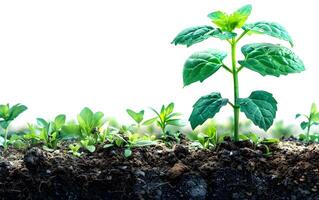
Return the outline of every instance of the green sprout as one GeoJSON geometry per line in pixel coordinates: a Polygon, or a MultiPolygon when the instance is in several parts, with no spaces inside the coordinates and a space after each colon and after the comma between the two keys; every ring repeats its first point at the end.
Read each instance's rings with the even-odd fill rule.
{"type": "Polygon", "coordinates": [[[19,104],[17,104],[11,107],[10,106],[9,104],[4,104],[6,105],[0,105],[0,125],[3,130],[4,128],[4,138],[2,144],[2,145],[4,148],[4,150],[7,150],[8,146],[8,133],[9,127],[12,121],[16,118],[22,113],[27,110],[27,107],[23,105],[19,104]]]}
{"type": "MultiPolygon", "coordinates": [[[[310,114],[308,115],[302,114],[298,114],[297,113],[296,118],[298,118],[302,116],[306,119],[306,121],[302,121],[300,125],[300,126],[304,131],[306,128],[306,134],[301,136],[302,139],[305,139],[306,142],[309,142],[311,138],[310,137],[310,133],[311,127],[315,125],[319,125],[319,112],[315,103],[313,103],[311,107],[310,114]]],[[[313,140],[317,139],[317,137],[313,136],[312,139],[313,140]]]]}
{"type": "Polygon", "coordinates": [[[241,50],[244,56],[243,60],[237,61],[237,47],[242,38],[255,33],[268,35],[289,42],[292,47],[293,44],[290,36],[283,26],[276,23],[263,21],[259,22],[246,24],[248,18],[252,9],[251,5],[245,5],[230,15],[220,11],[209,13],[208,18],[218,27],[208,26],[197,26],[185,29],[178,34],[172,42],[174,45],[184,45],[189,47],[195,44],[211,38],[217,38],[226,42],[230,45],[231,59],[231,67],[227,66],[223,61],[228,55],[225,51],[210,49],[194,53],[185,61],[183,72],[183,78],[184,86],[187,86],[198,81],[202,82],[222,68],[231,74],[233,82],[233,101],[222,97],[220,93],[216,92],[203,96],[195,103],[189,120],[193,129],[202,124],[208,119],[214,117],[220,110],[224,106],[228,104],[233,108],[234,123],[234,140],[239,141],[239,115],[240,111],[244,112],[247,118],[251,120],[254,124],[266,131],[271,127],[276,116],[277,106],[277,102],[271,93],[261,90],[253,91],[249,97],[245,98],[240,98],[239,91],[239,74],[244,69],[249,69],[258,73],[264,76],[268,75],[278,77],[281,75],[300,72],[305,70],[302,60],[297,56],[288,48],[281,45],[268,43],[253,43],[242,46],[241,50]],[[241,29],[240,35],[234,30],[241,29]]]}
{"type": "Polygon", "coordinates": [[[156,120],[156,123],[157,125],[161,130],[163,140],[166,141],[168,138],[173,137],[172,139],[178,139],[178,138],[180,134],[178,133],[174,134],[167,131],[167,126],[172,125],[170,126],[182,127],[185,125],[182,120],[178,118],[182,114],[174,112],[174,103],[170,103],[168,106],[162,105],[161,109],[159,112],[157,111],[153,108],[151,108],[153,112],[158,116],[149,120],[149,121],[156,120]]]}
{"type": "Polygon", "coordinates": [[[104,138],[102,128],[106,121],[104,119],[104,114],[101,112],[95,112],[95,113],[90,109],[86,107],[85,108],[84,107],[78,116],[77,115],[78,124],[74,123],[71,123],[66,125],[62,127],[62,132],[65,136],[66,137],[72,137],[80,139],[80,144],[86,149],[90,152],[93,153],[96,149],[96,145],[100,143],[101,138],[104,138]]]}
{"type": "Polygon", "coordinates": [[[207,120],[199,129],[199,127],[192,132],[191,132],[186,136],[192,141],[191,145],[198,148],[207,149],[212,149],[216,148],[219,143],[222,142],[223,138],[218,135],[217,132],[216,124],[211,120],[207,120]]]}

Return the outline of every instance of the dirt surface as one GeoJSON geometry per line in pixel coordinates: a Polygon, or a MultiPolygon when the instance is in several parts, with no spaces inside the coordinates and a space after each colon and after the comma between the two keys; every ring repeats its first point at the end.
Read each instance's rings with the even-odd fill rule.
{"type": "Polygon", "coordinates": [[[280,199],[319,199],[319,144],[303,144],[293,141],[285,141],[271,147],[272,156],[264,156],[261,148],[256,150],[250,142],[243,142],[235,143],[227,141],[220,145],[217,151],[199,150],[192,150],[184,145],[177,145],[170,149],[160,146],[134,149],[132,158],[124,159],[122,149],[99,149],[93,154],[85,154],[79,158],[74,157],[62,150],[49,153],[36,147],[23,151],[10,150],[9,154],[0,156],[0,199],[70,199],[152,199],[165,200],[190,199],[194,200],[215,199],[269,199],[273,200],[280,199]]]}

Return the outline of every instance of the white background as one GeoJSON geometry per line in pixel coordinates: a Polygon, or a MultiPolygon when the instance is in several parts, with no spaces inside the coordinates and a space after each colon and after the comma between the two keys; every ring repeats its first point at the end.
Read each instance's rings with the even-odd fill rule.
{"type": "MultiPolygon", "coordinates": [[[[15,124],[21,124],[39,117],[51,118],[60,113],[64,113],[73,119],[84,105],[105,112],[106,116],[113,116],[123,122],[129,121],[124,109],[129,108],[137,110],[151,106],[158,108],[164,103],[175,102],[177,111],[183,112],[186,119],[190,114],[193,103],[201,96],[214,91],[220,91],[224,97],[232,98],[232,80],[229,74],[221,70],[203,83],[197,83],[184,88],[182,82],[182,69],[185,60],[192,52],[209,48],[229,49],[227,43],[212,39],[187,49],[182,46],[175,47],[169,43],[182,29],[196,25],[210,25],[210,20],[205,16],[212,11],[223,10],[230,12],[248,3],[253,4],[253,10],[248,22],[265,21],[274,21],[284,25],[293,38],[295,45],[294,50],[304,61],[306,68],[305,72],[278,78],[272,77],[263,77],[256,73],[244,69],[240,75],[240,97],[247,97],[252,90],[262,89],[273,93],[280,104],[276,119],[284,119],[290,123],[296,123],[294,116],[297,112],[308,112],[311,103],[315,101],[319,104],[317,85],[319,73],[318,58],[318,23],[319,15],[317,1],[294,1],[260,0],[256,1],[236,0],[133,0],[101,1],[61,0],[49,1],[41,0],[15,1],[0,1],[0,103],[23,103],[30,108],[15,124]]],[[[242,40],[240,46],[248,42],[270,41],[288,46],[288,43],[264,36],[251,36],[242,40]]],[[[224,108],[217,118],[221,121],[232,114],[230,108],[224,108]]]]}

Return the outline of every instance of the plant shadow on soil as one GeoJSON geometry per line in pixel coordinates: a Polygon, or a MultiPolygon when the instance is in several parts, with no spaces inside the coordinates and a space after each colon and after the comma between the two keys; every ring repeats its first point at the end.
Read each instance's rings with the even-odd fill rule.
{"type": "Polygon", "coordinates": [[[22,151],[11,149],[6,158],[0,156],[0,199],[82,199],[162,199],[166,200],[189,199],[197,200],[214,199],[319,199],[318,189],[319,185],[319,144],[305,144],[295,141],[283,141],[276,145],[270,146],[273,155],[267,157],[263,156],[263,149],[255,149],[250,142],[233,142],[226,139],[216,151],[202,150],[190,150],[186,143],[175,145],[172,150],[162,146],[134,149],[132,157],[128,159],[124,158],[122,149],[98,149],[94,154],[86,154],[78,158],[68,154],[63,149],[50,153],[35,147],[22,151]]]}

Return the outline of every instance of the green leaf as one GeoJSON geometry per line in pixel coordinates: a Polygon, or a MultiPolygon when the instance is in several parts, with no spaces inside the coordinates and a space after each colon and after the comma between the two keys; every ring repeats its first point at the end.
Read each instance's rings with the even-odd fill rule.
{"type": "Polygon", "coordinates": [[[142,110],[139,112],[134,112],[133,110],[129,109],[126,110],[127,112],[137,124],[139,124],[143,121],[144,115],[144,110],[142,110]]]}
{"type": "Polygon", "coordinates": [[[311,110],[311,114],[316,114],[317,112],[317,107],[315,103],[312,103],[311,110]]]}
{"type": "Polygon", "coordinates": [[[6,119],[9,113],[9,105],[7,104],[3,105],[0,105],[0,118],[6,119]]]}
{"type": "Polygon", "coordinates": [[[303,129],[303,130],[307,128],[309,123],[304,121],[303,122],[302,121],[300,125],[301,129],[303,129]]]}
{"type": "Polygon", "coordinates": [[[252,6],[250,5],[246,5],[240,8],[232,14],[229,17],[229,27],[234,29],[235,28],[240,28],[244,25],[250,14],[252,10],[252,6]]]}
{"type": "Polygon", "coordinates": [[[172,113],[174,109],[174,103],[170,103],[165,109],[165,115],[168,115],[172,113]]]}
{"type": "Polygon", "coordinates": [[[194,131],[191,132],[187,134],[187,138],[192,141],[196,141],[198,137],[197,136],[198,134],[194,131]]]}
{"type": "Polygon", "coordinates": [[[239,134],[239,139],[244,141],[249,140],[249,139],[246,135],[242,134],[239,134]]]}
{"type": "Polygon", "coordinates": [[[296,114],[295,118],[297,119],[298,118],[302,116],[303,115],[299,113],[297,114],[296,114]]]}
{"type": "Polygon", "coordinates": [[[207,119],[212,118],[218,113],[222,106],[224,106],[228,103],[228,99],[222,98],[220,94],[221,93],[217,93],[213,92],[212,94],[206,95],[202,97],[194,104],[193,109],[193,110],[189,119],[192,128],[194,129],[199,125],[203,124],[207,119]]]}
{"type": "Polygon", "coordinates": [[[169,120],[168,120],[165,122],[169,125],[181,127],[186,125],[185,124],[182,120],[178,119],[171,119],[169,120]]]}
{"type": "Polygon", "coordinates": [[[17,104],[13,106],[9,109],[9,118],[7,119],[12,120],[13,120],[17,117],[22,113],[27,110],[27,107],[23,105],[19,104],[17,104]]]}
{"type": "Polygon", "coordinates": [[[66,139],[80,138],[81,136],[81,130],[79,125],[75,124],[70,124],[62,126],[61,133],[61,138],[66,139]]]}
{"type": "Polygon", "coordinates": [[[241,111],[245,113],[246,117],[251,120],[254,124],[263,129],[267,131],[273,123],[273,121],[276,115],[277,107],[277,101],[273,98],[272,94],[265,91],[255,91],[251,93],[251,95],[247,98],[241,98],[237,101],[239,101],[241,111]]]}
{"type": "Polygon", "coordinates": [[[221,29],[217,29],[213,32],[207,34],[209,34],[213,37],[223,40],[226,40],[231,39],[237,36],[237,34],[233,32],[225,31],[219,30],[221,29]]]}
{"type": "Polygon", "coordinates": [[[0,125],[3,129],[7,129],[11,122],[11,120],[9,121],[2,120],[0,121],[0,125]]]}
{"type": "Polygon", "coordinates": [[[102,147],[105,148],[109,148],[114,146],[114,144],[108,143],[110,144],[106,144],[102,147]]]}
{"type": "Polygon", "coordinates": [[[195,26],[197,27],[192,27],[185,29],[178,34],[171,43],[176,45],[180,44],[181,45],[185,45],[188,47],[192,45],[203,41],[209,38],[214,35],[215,34],[213,34],[216,29],[210,26],[195,26]]]}
{"type": "Polygon", "coordinates": [[[268,145],[273,144],[277,144],[281,141],[279,139],[275,138],[266,138],[262,140],[261,143],[264,144],[268,145]]]}
{"type": "Polygon", "coordinates": [[[55,121],[54,119],[55,129],[58,129],[56,130],[63,128],[61,127],[65,124],[66,118],[67,117],[63,114],[59,114],[61,115],[56,116],[55,121]]]}
{"type": "Polygon", "coordinates": [[[305,134],[300,134],[299,136],[299,140],[303,141],[307,139],[305,138],[307,138],[305,134]]]}
{"type": "Polygon", "coordinates": [[[88,145],[84,147],[90,152],[93,153],[96,149],[97,148],[93,145],[88,145]]]}
{"type": "Polygon", "coordinates": [[[222,60],[226,57],[227,53],[222,51],[211,49],[208,50],[194,53],[189,57],[184,65],[183,76],[184,86],[190,85],[190,84],[198,81],[202,82],[217,71],[223,65],[222,60]]]}
{"type": "Polygon", "coordinates": [[[93,125],[90,126],[93,128],[100,128],[105,122],[105,120],[103,120],[104,114],[105,113],[100,112],[96,112],[95,114],[94,112],[93,119],[93,125]]]}
{"type": "Polygon", "coordinates": [[[284,40],[289,42],[291,46],[293,46],[293,42],[289,34],[284,27],[277,23],[269,22],[255,22],[257,23],[247,24],[242,27],[244,29],[242,30],[249,31],[255,33],[264,34],[280,39],[284,40]]]}
{"type": "Polygon", "coordinates": [[[132,150],[130,149],[125,149],[124,152],[124,156],[127,158],[131,156],[132,154],[132,150]]]}
{"type": "MultiPolygon", "coordinates": [[[[208,18],[210,18],[212,22],[223,30],[225,30],[229,31],[230,28],[228,26],[228,19],[229,17],[227,13],[220,11],[217,11],[213,12],[209,14],[208,13],[208,18]]],[[[232,31],[231,29],[230,31],[232,31]]]]}
{"type": "Polygon", "coordinates": [[[313,113],[312,119],[313,121],[318,122],[319,122],[319,112],[318,112],[314,114],[313,113]]]}
{"type": "Polygon", "coordinates": [[[266,75],[270,75],[278,77],[281,75],[287,75],[287,74],[300,72],[305,70],[304,65],[301,59],[297,56],[289,49],[285,47],[278,45],[266,43],[254,43],[252,44],[244,45],[241,50],[245,57],[245,60],[239,61],[240,64],[245,67],[259,73],[264,76],[266,75]]]}
{"type": "Polygon", "coordinates": [[[36,120],[39,127],[40,126],[41,128],[45,128],[48,129],[49,125],[49,124],[45,119],[41,118],[37,118],[36,120]]]}
{"type": "Polygon", "coordinates": [[[80,126],[82,130],[83,128],[87,134],[91,132],[91,127],[92,127],[94,122],[93,121],[93,116],[94,114],[89,108],[85,107],[80,113],[77,118],[80,126]]]}
{"type": "Polygon", "coordinates": [[[257,142],[258,144],[259,139],[258,135],[254,133],[249,133],[245,135],[252,141],[252,142],[256,144],[257,142]]]}
{"type": "Polygon", "coordinates": [[[143,122],[143,125],[148,126],[153,124],[157,119],[157,117],[156,117],[149,119],[143,122]]]}
{"type": "Polygon", "coordinates": [[[214,24],[215,24],[219,27],[224,31],[227,31],[231,32],[236,28],[241,28],[245,23],[250,14],[252,9],[251,5],[245,5],[230,15],[227,14],[221,11],[218,11],[210,13],[208,16],[214,24]]]}
{"type": "Polygon", "coordinates": [[[135,147],[141,147],[155,145],[158,143],[156,141],[148,140],[140,140],[136,141],[133,145],[135,147]]]}

